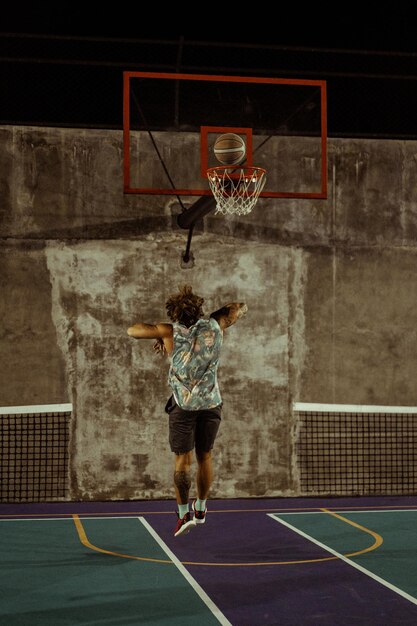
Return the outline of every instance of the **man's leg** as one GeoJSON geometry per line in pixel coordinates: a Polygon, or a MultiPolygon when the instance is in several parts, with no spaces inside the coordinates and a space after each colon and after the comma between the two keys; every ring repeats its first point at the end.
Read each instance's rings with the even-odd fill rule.
{"type": "Polygon", "coordinates": [[[197,474],[197,492],[199,500],[206,500],[209,494],[209,492],[213,479],[213,472],[211,451],[205,452],[196,450],[196,456],[198,465],[197,474]]]}
{"type": "Polygon", "coordinates": [[[187,532],[195,526],[195,522],[191,519],[189,509],[189,504],[188,500],[191,481],[190,476],[190,470],[192,459],[192,451],[194,447],[195,417],[193,413],[182,410],[176,403],[170,412],[169,423],[169,437],[171,449],[175,453],[174,462],[174,484],[176,499],[178,506],[178,522],[174,532],[174,537],[187,532]]]}
{"type": "Polygon", "coordinates": [[[174,483],[177,505],[188,505],[189,497],[189,492],[191,484],[190,470],[192,459],[192,451],[175,455],[175,460],[174,483]]]}
{"type": "Polygon", "coordinates": [[[201,524],[205,523],[206,511],[207,511],[206,504],[213,478],[212,458],[210,450],[208,452],[196,450],[196,456],[198,465],[197,474],[197,494],[198,496],[195,502],[193,502],[194,517],[196,524],[201,524]]]}
{"type": "Polygon", "coordinates": [[[195,521],[191,517],[189,511],[189,492],[191,483],[190,470],[192,459],[192,452],[175,454],[174,486],[178,508],[178,522],[174,532],[174,537],[189,532],[195,525],[195,521]]]}
{"type": "Polygon", "coordinates": [[[198,466],[197,471],[197,500],[193,502],[194,518],[197,524],[204,524],[207,512],[206,503],[213,480],[212,451],[219,427],[221,419],[221,406],[214,409],[201,411],[197,421],[196,434],[196,443],[195,447],[198,466]]]}

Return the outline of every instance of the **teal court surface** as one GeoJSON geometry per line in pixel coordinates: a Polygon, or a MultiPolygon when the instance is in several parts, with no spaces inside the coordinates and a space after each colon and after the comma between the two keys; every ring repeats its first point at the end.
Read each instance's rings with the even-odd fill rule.
{"type": "Polygon", "coordinates": [[[229,500],[211,500],[206,524],[179,538],[172,537],[174,524],[173,503],[168,501],[108,503],[60,503],[0,506],[1,583],[0,588],[0,625],[23,626],[171,624],[226,624],[252,626],[266,624],[301,625],[362,625],[417,624],[417,497],[368,498],[229,500]]]}

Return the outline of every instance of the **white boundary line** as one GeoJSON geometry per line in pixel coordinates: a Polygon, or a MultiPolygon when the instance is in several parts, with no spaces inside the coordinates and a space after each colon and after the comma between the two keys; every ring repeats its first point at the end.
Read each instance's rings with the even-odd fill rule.
{"type": "Polygon", "coordinates": [[[407,406],[395,406],[361,405],[337,404],[305,403],[301,402],[293,402],[293,410],[296,412],[310,412],[345,413],[379,413],[402,414],[417,414],[417,407],[407,406]]]}
{"type": "Polygon", "coordinates": [[[184,566],[178,559],[152,527],[143,517],[138,517],[139,520],[175,565],[193,589],[200,597],[220,623],[224,626],[232,626],[232,625],[223,614],[217,606],[204,591],[184,566]]]}
{"type": "Polygon", "coordinates": [[[24,406],[18,406],[0,407],[0,415],[9,415],[28,414],[32,414],[54,412],[58,413],[61,412],[72,412],[72,405],[70,402],[65,404],[34,405],[24,406]]]}
{"type": "MultiPolygon", "coordinates": [[[[12,517],[13,514],[0,514],[0,522],[19,522],[42,521],[72,521],[72,517],[73,513],[62,514],[58,517],[12,517]],[[4,515],[10,515],[10,517],[1,517],[4,515]]],[[[357,509],[349,510],[335,508],[331,508],[331,510],[340,514],[385,513],[403,513],[412,512],[417,513],[417,508],[401,509],[357,509]]],[[[138,519],[137,512],[132,514],[114,515],[99,515],[97,516],[78,513],[81,520],[102,520],[113,519],[117,520],[126,519],[138,519]]],[[[295,509],[291,511],[271,513],[267,514],[271,516],[277,515],[281,516],[304,515],[323,515],[324,511],[299,511],[295,509]]]]}
{"type": "MultiPolygon", "coordinates": [[[[72,516],[77,513],[69,513],[67,514],[62,514],[58,517],[32,517],[16,518],[10,517],[4,518],[0,517],[0,522],[8,522],[13,521],[17,522],[36,521],[74,521],[72,516]]],[[[88,520],[117,519],[137,519],[138,516],[136,511],[136,513],[131,515],[126,515],[112,516],[113,515],[88,516],[78,512],[78,514],[81,520],[88,519],[88,520]]]]}
{"type": "Polygon", "coordinates": [[[332,554],[351,566],[357,569],[371,578],[413,603],[417,605],[417,598],[414,597],[407,593],[358,564],[352,560],[327,546],[314,538],[281,519],[273,514],[268,513],[268,516],[291,529],[293,531],[310,541],[314,543],[326,551],[332,554]]]}
{"type": "MultiPolygon", "coordinates": [[[[348,510],[330,507],[326,507],[333,512],[337,513],[341,515],[346,514],[378,513],[392,513],[413,512],[417,512],[417,508],[401,509],[359,509],[348,510]]],[[[294,512],[277,512],[271,515],[302,515],[308,515],[325,514],[325,511],[300,511],[294,510],[294,512]]]]}

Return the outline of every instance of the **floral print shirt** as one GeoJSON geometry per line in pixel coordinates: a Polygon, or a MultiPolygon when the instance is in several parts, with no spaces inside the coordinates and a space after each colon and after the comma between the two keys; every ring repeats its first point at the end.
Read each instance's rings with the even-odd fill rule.
{"type": "Polygon", "coordinates": [[[173,323],[173,350],[171,356],[171,363],[168,380],[172,390],[175,401],[182,408],[186,410],[196,410],[213,408],[219,406],[222,402],[217,379],[217,371],[223,338],[223,333],[218,323],[213,317],[208,320],[202,318],[189,328],[177,323],[173,323]]]}

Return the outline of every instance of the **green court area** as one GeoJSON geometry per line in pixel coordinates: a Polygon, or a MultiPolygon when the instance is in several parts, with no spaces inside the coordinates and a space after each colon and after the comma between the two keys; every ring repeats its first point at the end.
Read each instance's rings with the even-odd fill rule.
{"type": "Polygon", "coordinates": [[[73,519],[1,521],[0,528],[1,571],[0,578],[0,623],[9,626],[54,626],[80,624],[102,624],[126,626],[130,624],[193,625],[218,625],[219,621],[203,599],[204,593],[191,578],[185,578],[180,565],[172,562],[170,557],[138,518],[118,519],[82,519],[82,526],[97,546],[105,546],[106,550],[131,555],[142,555],[162,562],[141,561],[109,555],[105,558],[98,552],[93,551],[82,545],[73,519]]]}
{"type": "Polygon", "coordinates": [[[276,514],[270,516],[307,538],[330,551],[332,555],[341,557],[364,573],[387,586],[417,604],[417,510],[389,510],[333,512],[324,510],[323,512],[276,514]]]}

